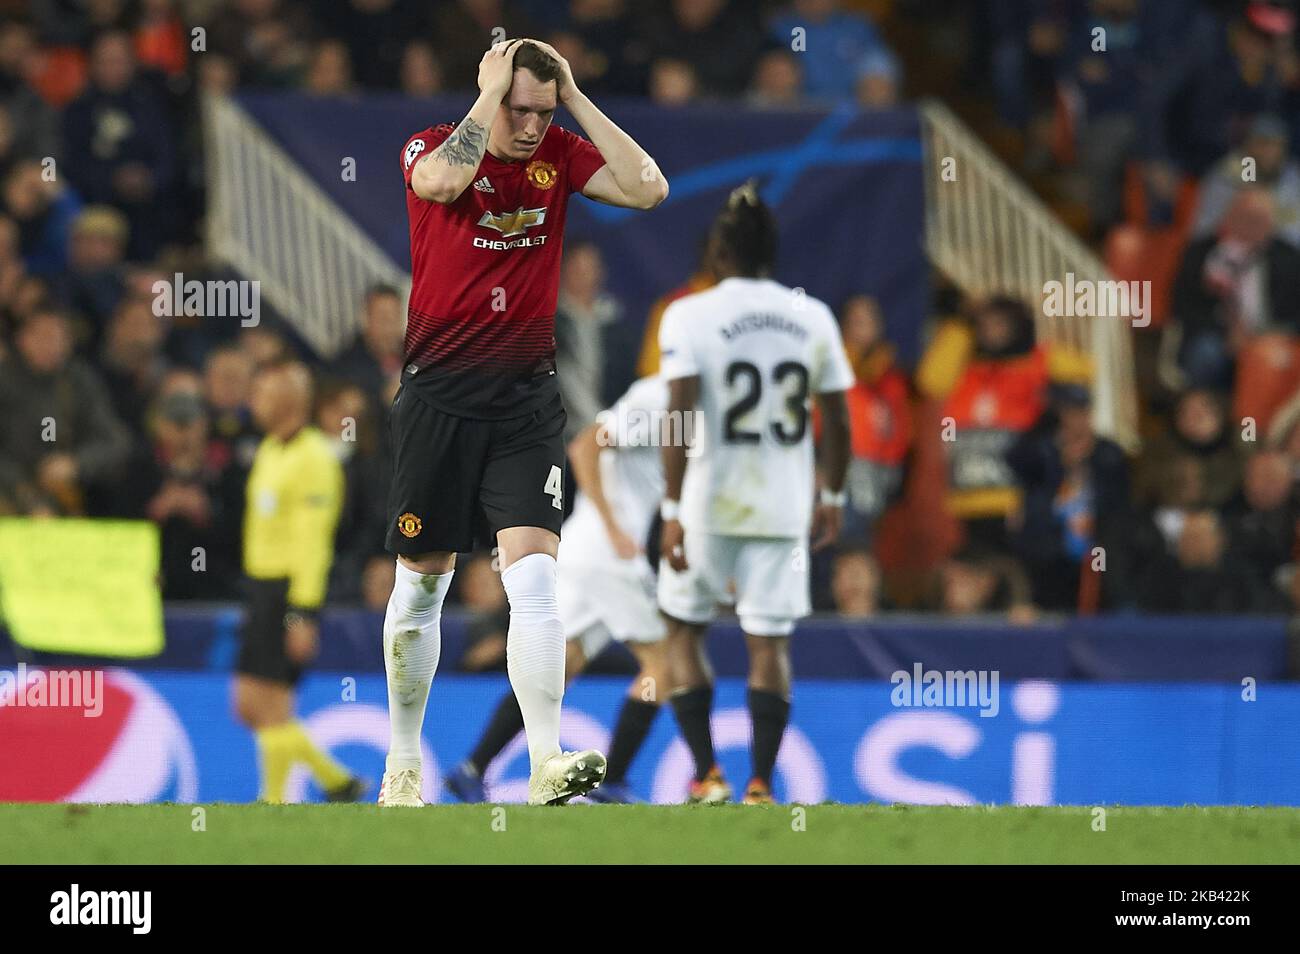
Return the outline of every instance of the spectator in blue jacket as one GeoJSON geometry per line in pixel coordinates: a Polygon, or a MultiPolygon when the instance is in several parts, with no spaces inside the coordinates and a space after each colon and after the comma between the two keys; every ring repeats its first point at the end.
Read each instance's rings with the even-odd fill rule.
{"type": "Polygon", "coordinates": [[[1090,392],[1079,384],[1053,384],[1050,406],[1033,429],[1022,436],[1007,455],[1024,493],[1018,532],[1014,534],[1015,550],[1029,571],[1035,604],[1049,610],[1072,611],[1077,608],[1082,565],[1093,559],[1094,546],[1110,549],[1112,540],[1122,535],[1129,507],[1128,461],[1120,446],[1094,433],[1090,392]]]}
{"type": "Polygon", "coordinates": [[[90,355],[98,352],[104,331],[125,293],[127,277],[123,259],[128,242],[129,227],[123,214],[110,206],[92,206],[82,210],[73,223],[70,239],[67,270],[60,275],[55,286],[58,299],[82,325],[79,335],[81,345],[90,355]]]}
{"type": "Polygon", "coordinates": [[[53,277],[67,267],[70,236],[74,222],[81,209],[81,200],[73,190],[65,187],[56,176],[51,177],[39,163],[29,160],[16,163],[4,177],[2,198],[5,212],[18,227],[20,248],[28,274],[41,277],[53,277]]]}
{"type": "Polygon", "coordinates": [[[829,100],[862,99],[865,105],[887,105],[896,96],[898,84],[898,68],[896,59],[870,21],[860,14],[840,10],[839,0],[795,0],[790,9],[772,20],[770,34],[772,39],[790,49],[798,28],[803,30],[804,51],[799,54],[804,79],[803,92],[808,98],[829,100]]]}

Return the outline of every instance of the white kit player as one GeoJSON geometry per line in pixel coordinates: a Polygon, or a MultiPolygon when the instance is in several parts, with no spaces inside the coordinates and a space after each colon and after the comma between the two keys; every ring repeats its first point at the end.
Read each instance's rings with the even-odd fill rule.
{"type": "MultiPolygon", "coordinates": [[[[557,602],[566,640],[566,681],[574,679],[613,639],[624,643],[641,667],[630,685],[611,740],[604,783],[586,795],[591,801],[632,802],[625,775],[658,715],[661,693],[667,686],[665,628],[654,601],[654,575],[643,548],[664,490],[658,438],[669,389],[661,377],[646,377],[635,382],[623,397],[569,443],[568,453],[579,491],[572,514],[563,525],[557,560],[557,602]]],[[[444,782],[449,792],[464,802],[485,801],[483,777],[488,765],[524,727],[516,696],[506,692],[472,753],[444,782]]]]}
{"type": "Polygon", "coordinates": [[[834,316],[826,304],[768,278],[776,259],[776,222],[751,183],[734,191],[710,230],[706,254],[720,282],[712,288],[677,300],[665,311],[660,329],[661,375],[669,384],[669,419],[698,410],[697,445],[689,463],[683,442],[663,441],[665,484],[658,601],[667,621],[673,709],[696,766],[688,800],[707,803],[728,801],[732,794],[715,760],[710,725],[714,679],[705,650],[705,633],[719,603],[734,602],[749,652],[748,703],[752,725],[752,776],[743,800],[751,805],[772,803],[772,776],[790,710],[789,638],[796,621],[810,612],[809,534],[815,550],[833,543],[840,529],[850,437],[844,392],[855,382],[834,316]],[[821,414],[823,487],[814,508],[815,473],[811,413],[814,398],[821,414]]]}

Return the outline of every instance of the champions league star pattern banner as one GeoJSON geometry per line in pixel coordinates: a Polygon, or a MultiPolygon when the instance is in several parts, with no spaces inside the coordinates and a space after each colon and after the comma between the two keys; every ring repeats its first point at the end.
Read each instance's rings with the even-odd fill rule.
{"type": "MultiPolygon", "coordinates": [[[[990,681],[965,696],[927,693],[925,676],[916,682],[803,681],[796,686],[792,722],[781,749],[775,789],[780,800],[941,804],[1223,804],[1300,805],[1300,687],[1264,683],[1254,698],[1235,685],[1099,685],[990,681]]],[[[76,706],[49,707],[51,680],[28,669],[21,682],[46,686],[42,695],[19,695],[12,678],[0,684],[0,801],[249,801],[256,797],[255,749],[250,733],[235,724],[229,710],[229,676],[212,673],[146,673],[109,669],[94,694],[94,718],[76,706]]],[[[311,734],[353,770],[377,785],[389,736],[383,676],[321,675],[303,682],[300,710],[311,734]]],[[[430,702],[423,741],[425,800],[442,802],[441,776],[465,757],[508,683],[503,676],[438,676],[430,702]]],[[[640,798],[660,802],[681,802],[691,769],[669,711],[662,711],[629,779],[640,798]]],[[[606,747],[626,681],[592,676],[576,683],[566,694],[562,739],[565,748],[606,747]]],[[[734,785],[747,780],[749,726],[742,679],[720,679],[713,724],[720,761],[734,785]]],[[[492,801],[522,801],[526,795],[527,757],[522,736],[514,741],[486,776],[492,801]]],[[[290,800],[319,799],[304,775],[297,774],[289,787],[290,800]]]]}
{"type": "MultiPolygon", "coordinates": [[[[646,315],[655,299],[683,284],[694,270],[705,233],[731,188],[757,176],[762,196],[774,208],[782,231],[777,279],[837,307],[850,295],[863,291],[879,298],[890,336],[908,364],[918,357],[928,294],[928,268],[923,251],[923,188],[918,116],[911,108],[866,113],[855,110],[765,110],[726,104],[665,109],[642,101],[601,98],[597,104],[649,151],[670,181],[671,195],[663,205],[649,213],[610,208],[576,195],[571,204],[566,239],[594,239],[607,260],[609,288],[624,304],[623,323],[611,333],[612,342],[626,346],[629,369],[646,315]]],[[[237,99],[282,147],[404,269],[409,269],[408,223],[398,156],[408,136],[431,125],[460,122],[473,102],[467,95],[422,100],[384,94],[345,99],[321,99],[289,94],[241,94],[237,99]],[[347,157],[355,160],[356,181],[343,181],[340,168],[347,157]]],[[[577,133],[582,129],[561,108],[555,122],[577,133]]]]}
{"type": "MultiPolygon", "coordinates": [[[[1293,679],[1287,617],[1212,616],[1208,617],[1103,615],[1049,619],[1010,628],[997,617],[959,619],[889,614],[867,620],[815,616],[800,622],[791,649],[796,682],[812,679],[879,681],[922,660],[927,670],[996,670],[1004,683],[1028,680],[1151,683],[1189,682],[1237,684],[1247,675],[1259,682],[1293,679]]],[[[131,662],[133,667],[157,670],[230,672],[236,663],[242,608],[236,605],[189,605],[177,603],[165,607],[166,643],[159,655],[131,662]]],[[[380,640],[384,612],[355,607],[328,607],[321,617],[321,652],[313,669],[355,674],[382,673],[384,665],[380,640]]],[[[749,670],[745,640],[734,617],[723,617],[710,627],[709,652],[717,674],[742,677],[749,670]]],[[[451,673],[468,650],[474,616],[450,607],[442,613],[442,673],[451,673]]],[[[45,652],[27,653],[6,641],[0,627],[0,672],[14,667],[20,660],[62,669],[88,664],[86,658],[45,652]]],[[[591,673],[632,672],[636,668],[629,653],[614,643],[592,663],[591,673]]]]}

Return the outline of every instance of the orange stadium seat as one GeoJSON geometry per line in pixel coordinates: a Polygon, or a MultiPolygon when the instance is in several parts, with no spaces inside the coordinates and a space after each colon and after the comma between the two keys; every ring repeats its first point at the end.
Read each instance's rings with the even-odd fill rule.
{"type": "Polygon", "coordinates": [[[944,501],[948,493],[947,459],[941,438],[940,417],[941,400],[919,400],[913,406],[914,440],[912,456],[906,471],[902,497],[882,515],[875,553],[889,581],[891,593],[898,602],[911,603],[920,597],[933,570],[961,544],[961,526],[945,506],[936,506],[936,502],[944,501]]]}
{"type": "Polygon", "coordinates": [[[1199,193],[1199,183],[1189,176],[1181,183],[1174,210],[1173,223],[1167,226],[1149,226],[1149,208],[1145,186],[1139,165],[1133,163],[1126,169],[1124,202],[1125,222],[1111,229],[1105,241],[1104,256],[1109,270],[1120,280],[1149,280],[1152,284],[1152,327],[1160,327],[1168,317],[1174,280],[1190,233],[1199,193]]]}
{"type": "Polygon", "coordinates": [[[42,51],[39,70],[29,79],[33,87],[46,102],[57,108],[63,107],[79,96],[85,85],[87,77],[87,60],[84,52],[76,47],[48,47],[42,51]]]}
{"type": "Polygon", "coordinates": [[[1234,402],[1234,416],[1239,421],[1248,417],[1256,421],[1257,437],[1264,434],[1277,410],[1291,398],[1300,386],[1300,337],[1282,334],[1266,334],[1254,337],[1243,344],[1238,354],[1234,402]]]}

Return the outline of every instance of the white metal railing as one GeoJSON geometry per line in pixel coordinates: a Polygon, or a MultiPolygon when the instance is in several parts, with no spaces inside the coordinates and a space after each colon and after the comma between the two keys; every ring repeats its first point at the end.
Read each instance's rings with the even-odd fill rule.
{"type": "Polygon", "coordinates": [[[208,254],[260,283],[261,295],[323,357],[334,357],[355,338],[363,294],[372,284],[385,283],[398,287],[404,298],[409,294],[410,278],[232,99],[206,95],[203,105],[208,194],[206,237],[208,254]]]}
{"type": "Polygon", "coordinates": [[[1065,280],[1070,272],[1077,280],[1110,281],[1105,264],[1057,218],[948,108],[931,99],[921,104],[922,136],[925,156],[926,248],[932,263],[970,295],[1006,293],[1028,302],[1035,313],[1038,339],[1086,352],[1094,360],[1094,420],[1098,431],[1131,450],[1138,446],[1136,393],[1130,320],[1119,317],[1055,317],[1044,314],[1045,283],[1065,280]]]}

